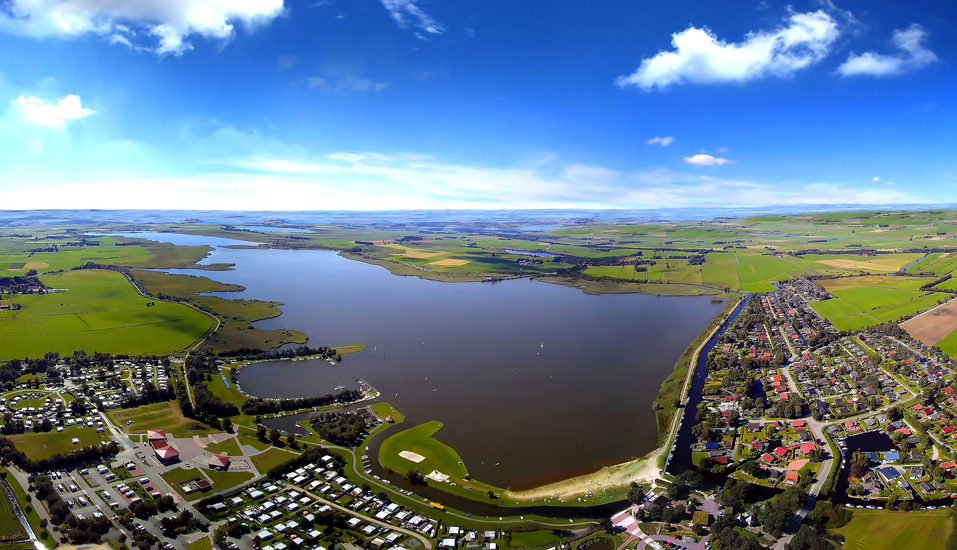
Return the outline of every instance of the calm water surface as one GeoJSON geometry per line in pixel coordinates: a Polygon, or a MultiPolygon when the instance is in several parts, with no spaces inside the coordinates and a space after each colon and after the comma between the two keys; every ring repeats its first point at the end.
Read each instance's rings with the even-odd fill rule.
{"type": "MultiPolygon", "coordinates": [[[[456,449],[474,477],[504,487],[526,487],[583,473],[642,455],[656,448],[657,434],[651,405],[659,386],[685,348],[723,308],[706,297],[658,297],[638,294],[591,296],[576,289],[528,280],[487,283],[443,283],[393,275],[381,267],[348,260],[327,251],[218,249],[205,261],[236,263],[235,271],[202,273],[215,279],[245,286],[247,291],[222,296],[284,301],[283,316],[256,324],[262,328],[295,328],[308,333],[311,345],[367,344],[367,351],[346,357],[338,368],[321,361],[263,363],[244,368],[238,379],[244,391],[264,397],[300,397],[327,393],[340,384],[355,387],[355,378],[364,378],[381,391],[382,396],[406,415],[406,427],[434,419],[445,423],[436,437],[456,449]]],[[[167,235],[162,240],[176,242],[178,235],[167,235]]]]}

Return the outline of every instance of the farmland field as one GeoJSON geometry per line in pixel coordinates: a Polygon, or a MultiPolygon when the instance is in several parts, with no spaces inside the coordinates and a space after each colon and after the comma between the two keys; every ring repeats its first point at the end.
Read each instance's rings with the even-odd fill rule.
{"type": "Polygon", "coordinates": [[[186,348],[209,329],[213,323],[208,316],[184,305],[157,301],[141,296],[121,273],[104,270],[77,270],[41,276],[42,283],[58,291],[44,294],[18,295],[7,297],[5,301],[19,304],[23,309],[0,311],[0,354],[3,358],[41,356],[52,350],[67,356],[76,350],[139,354],[164,354],[186,348]]]}
{"type": "Polygon", "coordinates": [[[946,299],[947,295],[908,289],[925,283],[928,279],[898,279],[890,277],[850,277],[846,278],[819,281],[820,285],[829,291],[835,297],[830,300],[811,303],[812,308],[833,323],[838,330],[853,330],[886,322],[894,321],[904,316],[932,307],[940,300],[946,299]]]}
{"type": "Polygon", "coordinates": [[[851,522],[837,531],[844,536],[845,542],[843,548],[850,550],[895,550],[901,548],[927,549],[944,548],[944,544],[953,529],[953,522],[946,511],[930,512],[915,512],[907,513],[876,510],[855,510],[851,522]]]}
{"type": "Polygon", "coordinates": [[[22,540],[27,538],[26,531],[15,514],[13,505],[10,501],[5,491],[0,491],[0,541],[5,541],[22,540]]]}

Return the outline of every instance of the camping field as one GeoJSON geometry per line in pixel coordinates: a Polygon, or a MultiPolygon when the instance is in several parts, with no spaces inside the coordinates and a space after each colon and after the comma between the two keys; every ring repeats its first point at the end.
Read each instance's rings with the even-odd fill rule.
{"type": "Polygon", "coordinates": [[[33,460],[39,460],[56,454],[60,454],[91,445],[99,445],[101,441],[112,441],[109,432],[97,433],[95,428],[83,426],[84,427],[66,427],[62,433],[52,430],[48,432],[27,432],[9,437],[17,447],[33,460]],[[72,438],[79,438],[80,442],[77,446],[72,444],[72,438]]]}
{"type": "Polygon", "coordinates": [[[878,510],[854,510],[853,518],[850,523],[837,531],[844,536],[845,542],[843,548],[847,550],[895,550],[903,548],[923,549],[944,548],[944,544],[954,527],[954,522],[949,516],[949,511],[921,512],[911,512],[907,513],[878,510]]]}
{"type": "Polygon", "coordinates": [[[19,304],[23,309],[0,311],[0,359],[19,357],[40,357],[51,350],[69,356],[76,350],[139,354],[164,354],[187,348],[212,326],[211,317],[184,305],[157,301],[141,296],[122,273],[105,270],[77,270],[42,276],[40,281],[56,291],[42,294],[4,296],[4,302],[19,304]]]}

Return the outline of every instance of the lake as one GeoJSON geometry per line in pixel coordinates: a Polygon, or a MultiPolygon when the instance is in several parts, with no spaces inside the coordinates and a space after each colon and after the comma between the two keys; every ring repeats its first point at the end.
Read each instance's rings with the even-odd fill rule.
{"type": "MultiPolygon", "coordinates": [[[[658,446],[652,403],[662,381],[668,376],[681,353],[724,308],[707,297],[658,297],[650,295],[587,295],[577,289],[525,279],[483,283],[445,283],[393,275],[382,267],[349,260],[326,250],[217,249],[203,263],[234,263],[235,271],[201,273],[223,282],[241,284],[248,290],[221,296],[283,301],[283,316],[257,323],[258,328],[294,328],[308,333],[311,345],[367,344],[366,352],[346,356],[337,368],[323,361],[275,362],[252,365],[240,372],[239,383],[246,392],[265,397],[300,397],[327,393],[340,384],[355,388],[355,378],[365,379],[382,392],[382,396],[406,415],[406,428],[433,419],[445,423],[435,437],[456,449],[475,478],[504,487],[525,488],[587,472],[644,455],[658,446]]],[[[197,245],[201,239],[194,236],[136,234],[141,237],[197,245]]],[[[229,244],[226,239],[204,239],[215,246],[229,244]]],[[[192,270],[170,270],[181,273],[197,273],[192,270]]]]}

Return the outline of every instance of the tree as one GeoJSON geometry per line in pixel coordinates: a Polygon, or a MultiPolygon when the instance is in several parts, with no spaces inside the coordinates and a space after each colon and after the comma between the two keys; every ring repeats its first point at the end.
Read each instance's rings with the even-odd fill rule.
{"type": "Polygon", "coordinates": [[[269,435],[269,438],[273,445],[280,446],[282,443],[282,436],[281,432],[277,429],[272,429],[269,435]]]}
{"type": "Polygon", "coordinates": [[[225,418],[221,420],[221,425],[223,430],[227,432],[232,432],[232,422],[230,418],[225,418]]]}
{"type": "Polygon", "coordinates": [[[295,434],[291,433],[287,434],[286,442],[290,447],[294,449],[298,449],[299,447],[295,434]]]}
{"type": "Polygon", "coordinates": [[[627,499],[629,503],[633,504],[637,504],[643,501],[645,494],[643,489],[635,482],[631,482],[627,495],[627,499]]]}
{"type": "Polygon", "coordinates": [[[259,424],[257,428],[257,433],[256,437],[261,441],[263,441],[267,440],[267,433],[266,429],[263,425],[259,424]]]}

